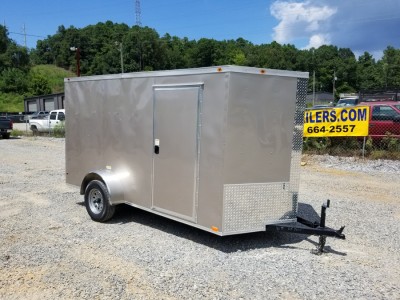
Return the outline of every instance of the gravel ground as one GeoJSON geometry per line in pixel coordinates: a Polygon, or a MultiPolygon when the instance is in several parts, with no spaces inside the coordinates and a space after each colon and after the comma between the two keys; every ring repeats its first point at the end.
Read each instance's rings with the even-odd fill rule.
{"type": "Polygon", "coordinates": [[[85,210],[78,188],[64,184],[64,139],[26,137],[0,141],[0,299],[354,299],[400,299],[400,175],[400,162],[384,161],[371,162],[351,159],[340,159],[327,156],[303,158],[306,165],[302,167],[300,213],[311,215],[310,204],[318,211],[323,201],[328,198],[332,201],[327,213],[327,225],[337,228],[344,224],[347,240],[327,239],[326,253],[318,257],[310,253],[319,238],[309,236],[271,233],[267,232],[226,237],[219,237],[128,206],[119,207],[113,221],[103,224],[91,221],[85,210]]]}

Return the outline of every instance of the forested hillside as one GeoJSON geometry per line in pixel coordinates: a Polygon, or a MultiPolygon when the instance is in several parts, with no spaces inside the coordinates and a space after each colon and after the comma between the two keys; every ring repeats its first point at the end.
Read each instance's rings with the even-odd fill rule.
{"type": "Polygon", "coordinates": [[[38,42],[35,49],[28,50],[18,45],[9,38],[6,28],[0,25],[0,111],[10,111],[17,107],[22,108],[22,97],[62,91],[63,85],[62,76],[71,76],[71,72],[64,74],[53,67],[43,66],[50,65],[76,73],[76,52],[70,50],[72,46],[80,49],[80,67],[81,75],[109,74],[121,72],[121,53],[125,72],[135,72],[145,70],[159,70],[208,66],[229,64],[290,70],[306,71],[310,72],[310,77],[315,73],[317,91],[332,91],[333,87],[334,73],[337,79],[335,83],[336,93],[345,92],[354,92],[360,89],[368,89],[400,86],[400,50],[388,45],[382,58],[376,61],[368,51],[357,57],[349,48],[341,48],[331,45],[322,46],[317,49],[302,50],[290,45],[281,45],[277,43],[255,45],[242,38],[219,41],[212,39],[191,40],[169,35],[160,36],[156,30],[147,27],[129,26],[108,21],[80,29],[73,27],[67,28],[60,26],[55,34],[38,42]]]}

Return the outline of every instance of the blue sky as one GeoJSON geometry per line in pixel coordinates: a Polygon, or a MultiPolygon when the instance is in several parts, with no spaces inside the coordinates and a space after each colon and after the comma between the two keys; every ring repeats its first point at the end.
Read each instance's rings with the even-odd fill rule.
{"type": "MultiPolygon", "coordinates": [[[[293,44],[300,49],[319,46],[323,44],[331,44],[341,47],[351,48],[357,55],[367,50],[378,58],[388,45],[400,48],[400,0],[394,0],[246,0],[141,0],[141,25],[153,28],[162,36],[166,33],[191,39],[212,38],[219,40],[243,38],[255,44],[269,43],[275,40],[283,44],[288,43],[293,44]]],[[[8,28],[11,38],[19,44],[24,45],[23,25],[27,35],[27,47],[34,48],[37,40],[55,34],[59,25],[80,27],[110,20],[117,23],[125,23],[131,26],[135,24],[135,0],[67,0],[0,0],[0,22],[8,28]]]]}

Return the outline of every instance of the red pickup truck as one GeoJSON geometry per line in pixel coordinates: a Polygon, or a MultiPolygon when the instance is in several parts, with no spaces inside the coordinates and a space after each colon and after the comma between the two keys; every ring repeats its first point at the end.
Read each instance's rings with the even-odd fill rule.
{"type": "Polygon", "coordinates": [[[400,102],[390,101],[386,101],[382,102],[362,102],[357,105],[362,106],[370,106],[369,131],[369,135],[374,139],[381,139],[389,134],[393,137],[400,138],[400,102]]]}
{"type": "Polygon", "coordinates": [[[13,128],[13,124],[12,120],[6,117],[2,116],[0,116],[0,135],[1,135],[3,139],[8,139],[13,128]]]}

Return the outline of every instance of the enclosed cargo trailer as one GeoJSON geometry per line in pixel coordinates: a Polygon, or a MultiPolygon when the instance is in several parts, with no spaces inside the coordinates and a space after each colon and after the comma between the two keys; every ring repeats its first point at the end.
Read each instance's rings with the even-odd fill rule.
{"type": "Polygon", "coordinates": [[[102,76],[71,78],[65,79],[66,129],[66,182],[80,187],[88,212],[95,221],[105,221],[112,217],[115,205],[125,203],[219,235],[228,235],[266,230],[266,225],[296,222],[302,144],[303,116],[307,91],[308,73],[232,66],[223,66],[194,69],[134,73],[102,76]]]}

